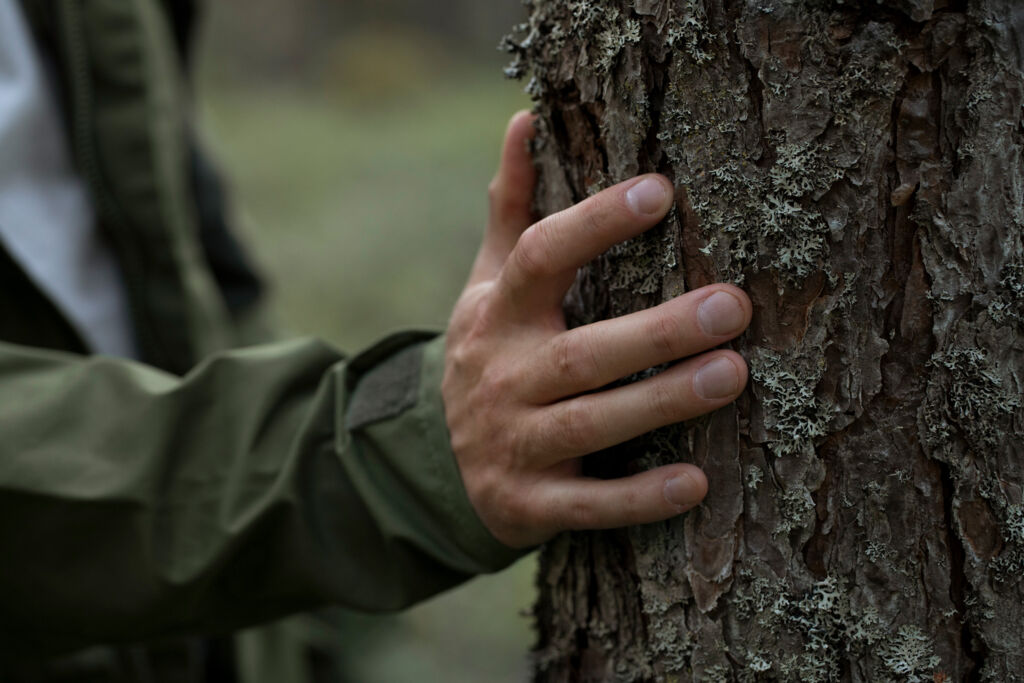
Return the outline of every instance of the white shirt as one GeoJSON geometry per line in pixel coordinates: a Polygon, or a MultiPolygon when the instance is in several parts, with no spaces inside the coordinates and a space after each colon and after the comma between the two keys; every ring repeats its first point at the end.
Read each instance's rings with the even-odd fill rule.
{"type": "Polygon", "coordinates": [[[48,73],[39,54],[17,0],[0,0],[0,239],[14,259],[72,323],[93,352],[135,358],[136,352],[126,295],[119,267],[96,227],[94,212],[85,186],[72,167],[68,143],[48,73]]]}

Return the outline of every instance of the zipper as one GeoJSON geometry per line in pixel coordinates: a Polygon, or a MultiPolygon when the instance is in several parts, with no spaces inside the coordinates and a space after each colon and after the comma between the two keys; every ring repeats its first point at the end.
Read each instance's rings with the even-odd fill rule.
{"type": "Polygon", "coordinates": [[[97,216],[113,223],[106,232],[119,256],[118,261],[127,295],[129,309],[140,356],[143,360],[162,367],[173,367],[173,360],[159,338],[147,307],[143,303],[145,299],[145,286],[136,266],[137,260],[128,258],[132,242],[124,237],[130,233],[130,227],[108,187],[99,166],[99,153],[95,139],[91,83],[89,76],[89,60],[80,7],[76,0],[59,0],[60,25],[65,37],[71,93],[71,104],[74,132],[74,144],[80,169],[92,194],[97,216]]]}

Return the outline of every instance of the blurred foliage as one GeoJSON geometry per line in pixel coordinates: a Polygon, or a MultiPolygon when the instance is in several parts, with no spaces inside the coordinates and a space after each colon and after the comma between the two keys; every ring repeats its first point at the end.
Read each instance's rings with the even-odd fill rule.
{"type": "Polygon", "coordinates": [[[320,62],[320,83],[326,95],[343,98],[350,106],[362,108],[379,106],[383,104],[398,104],[399,100],[422,97],[427,91],[437,87],[445,87],[463,64],[449,52],[447,44],[437,37],[414,28],[375,23],[350,32],[333,46],[324,50],[320,62]]]}
{"type": "MultiPolygon", "coordinates": [[[[288,330],[323,337],[351,352],[360,349],[390,330],[408,326],[442,327],[465,279],[483,231],[486,214],[486,186],[496,166],[504,125],[511,112],[529,105],[520,85],[502,80],[503,56],[494,49],[501,29],[475,41],[460,40],[467,28],[440,32],[410,19],[434,4],[386,0],[375,14],[369,1],[345,4],[363,19],[338,29],[339,3],[222,0],[214,4],[201,53],[198,92],[203,132],[230,177],[249,241],[272,283],[275,309],[288,330]]],[[[356,681],[519,681],[527,677],[526,655],[533,639],[524,613],[533,601],[534,560],[530,557],[504,573],[480,579],[396,617],[353,615],[346,625],[349,674],[356,681]]],[[[517,0],[493,5],[519,11],[517,0]]]]}
{"type": "Polygon", "coordinates": [[[220,0],[211,4],[210,37],[206,50],[216,68],[233,79],[265,82],[272,79],[294,83],[296,79],[317,78],[326,54],[352,37],[381,27],[393,37],[384,43],[363,45],[368,50],[362,59],[366,61],[376,58],[389,59],[385,50],[406,35],[416,44],[427,40],[442,44],[445,52],[464,62],[487,64],[497,59],[494,49],[502,35],[526,16],[520,0],[448,0],[440,4],[430,0],[220,0]]]}
{"type": "Polygon", "coordinates": [[[387,330],[410,325],[443,326],[468,271],[483,232],[486,213],[486,186],[496,164],[504,123],[510,113],[524,104],[516,88],[495,77],[468,72],[459,80],[381,108],[338,97],[314,96],[303,90],[206,88],[205,131],[229,172],[259,256],[275,284],[276,308],[291,331],[327,337],[349,350],[364,346],[387,330]]]}

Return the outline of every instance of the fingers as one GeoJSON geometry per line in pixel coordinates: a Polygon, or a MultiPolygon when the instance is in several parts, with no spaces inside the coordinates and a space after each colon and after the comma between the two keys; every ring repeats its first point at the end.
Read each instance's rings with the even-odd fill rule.
{"type": "Polygon", "coordinates": [[[587,394],[553,404],[538,411],[526,430],[536,436],[527,449],[527,455],[543,465],[583,456],[621,443],[663,426],[688,420],[725,406],[736,398],[746,385],[748,372],[743,358],[733,351],[715,351],[683,362],[649,379],[597,393],[587,394]]]}
{"type": "Polygon", "coordinates": [[[442,393],[450,439],[470,502],[494,537],[512,547],[535,545],[562,529],[594,529],[646,523],[672,517],[699,503],[707,492],[707,478],[693,465],[675,465],[617,480],[599,481],[579,476],[579,458],[664,426],[715,410],[735,399],[747,382],[747,367],[732,351],[711,351],[684,361],[645,381],[587,394],[634,372],[700,353],[738,335],[750,323],[751,303],[741,291],[728,285],[713,285],[648,311],[567,332],[560,304],[578,269],[618,243],[638,235],[661,221],[673,203],[673,185],[661,175],[645,175],[615,186],[529,227],[536,174],[526,145],[533,132],[533,117],[523,111],[510,121],[499,170],[490,188],[491,210],[488,229],[469,284],[454,308],[448,332],[442,393]]]}
{"type": "Polygon", "coordinates": [[[536,172],[527,142],[537,134],[534,124],[536,116],[524,109],[514,115],[508,125],[498,172],[492,184],[491,193],[490,219],[493,224],[501,226],[511,239],[508,248],[509,252],[521,233],[533,222],[532,206],[536,172]]]}
{"type": "Polygon", "coordinates": [[[536,492],[537,501],[547,510],[557,530],[582,530],[605,529],[656,522],[673,517],[699,504],[708,492],[708,482],[702,471],[694,465],[678,464],[655,469],[628,477],[610,480],[575,478],[551,481],[536,492]]]}
{"type": "Polygon", "coordinates": [[[508,300],[515,302],[517,309],[531,315],[541,308],[549,309],[559,307],[565,293],[575,277],[576,270],[618,243],[634,237],[657,224],[667,213],[673,201],[673,189],[668,179],[658,175],[646,175],[612,187],[568,209],[544,219],[524,232],[509,255],[499,279],[499,286],[508,300]]]}
{"type": "Polygon", "coordinates": [[[729,285],[712,285],[686,294],[654,308],[574,329],[555,336],[539,354],[543,371],[530,375],[535,385],[524,387],[527,396],[539,403],[547,403],[601,387],[628,375],[710,349],[739,335],[750,324],[753,306],[744,291],[729,285]]]}
{"type": "Polygon", "coordinates": [[[527,143],[536,133],[534,125],[536,116],[525,110],[515,114],[509,122],[505,137],[501,159],[497,173],[489,187],[490,211],[487,232],[471,276],[471,283],[495,277],[520,236],[533,222],[533,195],[536,183],[536,172],[527,143]]]}

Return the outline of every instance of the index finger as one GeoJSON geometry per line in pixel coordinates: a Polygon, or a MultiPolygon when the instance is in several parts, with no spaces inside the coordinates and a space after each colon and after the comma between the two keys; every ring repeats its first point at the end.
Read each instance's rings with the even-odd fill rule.
{"type": "Polygon", "coordinates": [[[487,230],[469,281],[471,285],[481,281],[494,279],[519,238],[533,221],[533,198],[536,181],[536,171],[527,143],[536,133],[534,125],[536,117],[528,111],[520,111],[509,121],[498,171],[489,187],[490,211],[487,230]]]}
{"type": "Polygon", "coordinates": [[[575,278],[576,270],[617,244],[636,236],[654,226],[666,215],[673,202],[673,186],[664,176],[649,174],[613,186],[570,208],[541,220],[523,233],[502,269],[498,282],[499,289],[520,310],[534,312],[560,307],[563,297],[575,278]]]}

